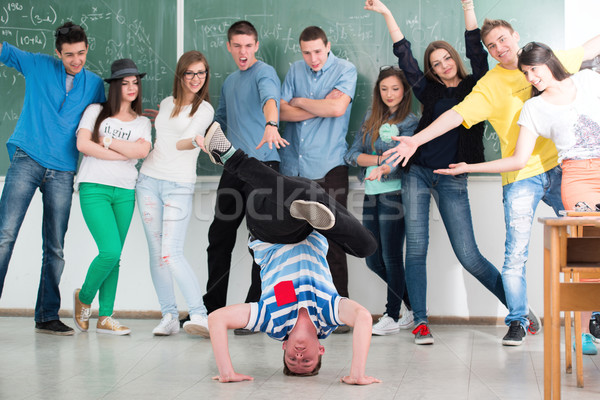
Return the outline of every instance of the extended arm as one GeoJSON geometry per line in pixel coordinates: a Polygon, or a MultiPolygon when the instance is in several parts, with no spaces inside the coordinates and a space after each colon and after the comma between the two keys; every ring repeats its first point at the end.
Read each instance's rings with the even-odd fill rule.
{"type": "Polygon", "coordinates": [[[415,152],[419,146],[432,140],[459,126],[463,121],[463,117],[457,112],[452,109],[445,112],[426,128],[413,136],[401,136],[392,138],[400,142],[397,146],[383,153],[387,163],[394,161],[392,165],[396,166],[403,161],[402,165],[406,166],[408,160],[415,152]]]}
{"type": "Polygon", "coordinates": [[[478,172],[483,173],[495,173],[512,171],[516,171],[525,167],[532,153],[538,136],[533,132],[525,127],[521,126],[519,137],[517,141],[515,150],[512,156],[482,163],[472,164],[461,163],[457,164],[451,164],[449,169],[442,169],[433,171],[436,173],[446,175],[456,175],[464,173],[478,172]]]}
{"type": "Polygon", "coordinates": [[[353,340],[352,359],[350,371],[350,375],[342,378],[342,382],[349,384],[363,385],[382,382],[378,379],[365,375],[366,362],[370,345],[372,326],[372,318],[370,312],[356,302],[350,299],[344,298],[339,302],[339,314],[340,318],[343,323],[353,327],[353,340]]]}
{"type": "Polygon", "coordinates": [[[246,326],[249,320],[251,309],[250,304],[244,303],[221,308],[211,313],[208,318],[211,342],[216,363],[220,374],[212,379],[223,383],[250,380],[254,380],[251,376],[235,373],[231,360],[228,347],[228,337],[227,333],[228,329],[242,328],[246,326]]]}
{"type": "Polygon", "coordinates": [[[466,30],[470,31],[476,29],[478,26],[476,16],[474,9],[473,0],[461,0],[464,12],[465,26],[466,30]]]}
{"type": "Polygon", "coordinates": [[[594,58],[600,54],[600,35],[598,35],[589,40],[583,44],[584,49],[584,53],[583,60],[590,60],[594,58]]]}
{"type": "Polygon", "coordinates": [[[91,140],[92,134],[91,130],[86,129],[82,128],[78,130],[77,137],[77,147],[78,151],[88,156],[94,157],[98,159],[109,160],[121,160],[123,161],[128,159],[127,157],[111,149],[107,149],[102,145],[91,140]]]}
{"type": "MultiPolygon", "coordinates": [[[[290,143],[281,137],[277,127],[269,125],[266,125],[263,137],[261,141],[255,149],[258,149],[267,142],[271,150],[274,144],[277,149],[284,147],[290,143]]],[[[263,108],[263,112],[265,117],[265,121],[272,121],[278,123],[279,119],[279,113],[277,107],[276,101],[273,99],[269,99],[265,104],[263,108]]]]}

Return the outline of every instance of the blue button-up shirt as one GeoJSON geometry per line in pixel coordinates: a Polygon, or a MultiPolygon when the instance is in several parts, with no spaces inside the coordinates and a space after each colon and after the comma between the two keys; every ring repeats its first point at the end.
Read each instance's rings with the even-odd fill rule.
{"type": "MultiPolygon", "coordinates": [[[[346,137],[351,110],[351,102],[343,116],[325,118],[317,117],[298,122],[287,122],[283,137],[291,144],[281,150],[281,173],[290,176],[300,176],[315,180],[323,178],[331,169],[344,164],[344,158],[347,148],[346,137]]],[[[314,99],[323,99],[334,89],[338,89],[352,99],[355,93],[357,77],[357,72],[355,67],[352,63],[338,58],[330,52],[327,61],[320,71],[315,72],[302,60],[296,62],[291,66],[282,86],[282,100],[290,102],[292,98],[300,97],[314,99]]]]}

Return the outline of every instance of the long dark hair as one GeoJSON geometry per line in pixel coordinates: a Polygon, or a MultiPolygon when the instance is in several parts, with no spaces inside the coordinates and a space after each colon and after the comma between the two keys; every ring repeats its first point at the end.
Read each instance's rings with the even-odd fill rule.
{"type": "MultiPolygon", "coordinates": [[[[519,70],[523,71],[522,66],[529,66],[546,65],[555,79],[561,81],[571,76],[571,75],[556,56],[550,47],[541,42],[530,42],[521,49],[518,56],[518,66],[519,70]]],[[[532,85],[531,93],[533,97],[540,95],[542,93],[532,85]]]]}
{"type": "Polygon", "coordinates": [[[183,106],[183,98],[184,88],[183,86],[184,74],[192,63],[201,62],[204,64],[206,71],[205,80],[202,87],[194,96],[192,103],[192,107],[189,115],[193,116],[204,99],[209,103],[209,93],[210,69],[207,61],[205,57],[201,52],[194,50],[184,53],[179,59],[176,68],[173,86],[173,95],[175,106],[171,114],[171,118],[176,117],[180,112],[183,106]]]}
{"type": "MultiPolygon", "coordinates": [[[[99,135],[99,130],[100,126],[103,121],[119,112],[122,100],[122,83],[124,78],[110,80],[107,102],[102,103],[102,108],[96,120],[92,134],[92,141],[100,144],[99,135]]],[[[142,91],[141,78],[137,76],[138,93],[136,99],[131,104],[131,109],[138,115],[142,115],[142,91]]]]}
{"type": "Polygon", "coordinates": [[[427,47],[424,54],[424,74],[426,78],[432,81],[438,82],[443,84],[442,80],[434,73],[433,68],[430,61],[431,55],[435,50],[442,49],[446,50],[455,63],[457,68],[457,74],[461,81],[468,76],[463,62],[457,51],[448,42],[439,40],[431,42],[427,47]]]}
{"type": "Polygon", "coordinates": [[[402,121],[407,117],[411,110],[412,96],[412,92],[409,84],[402,70],[396,67],[390,67],[380,71],[378,78],[374,86],[372,100],[371,113],[363,125],[363,145],[365,141],[367,134],[371,132],[371,144],[374,150],[374,144],[379,136],[379,129],[384,123],[396,124],[402,121]],[[392,76],[397,77],[402,84],[404,90],[403,97],[395,113],[393,115],[390,109],[383,101],[379,88],[381,81],[392,76]]]}

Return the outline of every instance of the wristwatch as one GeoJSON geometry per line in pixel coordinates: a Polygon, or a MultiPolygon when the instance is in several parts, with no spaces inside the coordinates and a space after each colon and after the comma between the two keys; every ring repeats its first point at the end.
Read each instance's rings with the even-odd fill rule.
{"type": "Polygon", "coordinates": [[[278,128],[278,123],[274,121],[267,121],[265,126],[273,126],[277,128],[278,128]]]}
{"type": "Polygon", "coordinates": [[[104,136],[103,140],[103,144],[105,149],[109,149],[110,146],[112,142],[112,136],[104,136]]]}
{"type": "Polygon", "coordinates": [[[196,141],[196,137],[195,135],[192,139],[192,144],[194,148],[198,148],[200,147],[198,143],[196,141]]]}

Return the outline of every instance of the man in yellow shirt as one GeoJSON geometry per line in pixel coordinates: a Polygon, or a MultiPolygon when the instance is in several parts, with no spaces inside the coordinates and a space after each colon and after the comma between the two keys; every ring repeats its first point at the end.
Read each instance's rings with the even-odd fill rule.
{"type": "MultiPolygon", "coordinates": [[[[396,164],[403,160],[405,164],[419,146],[462,124],[468,128],[486,119],[495,129],[500,141],[502,157],[513,155],[519,133],[518,119],[524,102],[531,97],[531,86],[518,68],[519,35],[507,21],[486,19],[481,30],[482,41],[491,55],[499,63],[480,79],[470,94],[459,104],[443,114],[428,127],[412,137],[401,137],[399,146],[389,151],[396,164]]],[[[502,341],[503,345],[518,346],[523,342],[527,330],[534,335],[541,328],[539,320],[530,310],[528,306],[525,272],[532,223],[536,208],[541,199],[557,212],[563,208],[561,198],[561,170],[557,162],[557,152],[552,140],[539,138],[529,161],[521,171],[502,173],[503,198],[506,228],[505,259],[502,271],[502,277],[509,313],[504,322],[510,327],[502,341]]],[[[557,54],[564,66],[571,72],[577,72],[583,60],[591,59],[600,53],[600,35],[580,47],[557,54]]]]}

